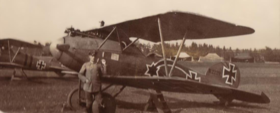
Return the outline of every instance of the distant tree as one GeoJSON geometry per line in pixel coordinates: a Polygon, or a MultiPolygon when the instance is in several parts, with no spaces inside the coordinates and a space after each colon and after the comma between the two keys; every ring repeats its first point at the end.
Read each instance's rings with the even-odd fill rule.
{"type": "Polygon", "coordinates": [[[240,50],[237,48],[235,52],[238,53],[240,53],[240,50]]]}
{"type": "Polygon", "coordinates": [[[150,53],[151,51],[150,52],[151,48],[151,44],[149,42],[148,44],[136,43],[136,45],[142,52],[143,53],[146,55],[150,53]]]}
{"type": "Polygon", "coordinates": [[[51,54],[50,50],[48,46],[43,46],[42,56],[51,56],[51,54]]]}
{"type": "Polygon", "coordinates": [[[226,49],[225,46],[223,46],[222,55],[223,59],[225,56],[226,49]]]}
{"type": "Polygon", "coordinates": [[[217,45],[215,52],[217,54],[220,56],[222,55],[222,49],[218,46],[217,45]]]}
{"type": "Polygon", "coordinates": [[[215,50],[213,46],[213,45],[210,44],[209,47],[208,51],[210,52],[208,53],[212,53],[216,51],[215,50]]]}
{"type": "Polygon", "coordinates": [[[204,56],[208,54],[209,51],[208,46],[205,42],[202,46],[201,45],[199,49],[200,53],[200,56],[204,56]]]}
{"type": "Polygon", "coordinates": [[[49,47],[51,44],[51,42],[47,42],[46,41],[45,46],[49,47]]]}
{"type": "Polygon", "coordinates": [[[265,49],[261,49],[260,51],[261,55],[263,55],[266,61],[280,62],[280,50],[275,48],[276,49],[273,49],[269,47],[265,47],[265,49]]]}
{"type": "Polygon", "coordinates": [[[188,54],[193,57],[197,57],[200,55],[197,54],[198,48],[197,44],[194,42],[193,41],[190,47],[189,46],[188,54]]]}
{"type": "Polygon", "coordinates": [[[175,48],[179,48],[179,45],[177,41],[175,44],[175,48]]]}

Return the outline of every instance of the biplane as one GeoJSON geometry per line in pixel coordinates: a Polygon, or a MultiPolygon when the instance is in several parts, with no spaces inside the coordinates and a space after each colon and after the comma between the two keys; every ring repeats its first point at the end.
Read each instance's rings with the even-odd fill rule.
{"type": "Polygon", "coordinates": [[[28,78],[28,77],[24,70],[46,71],[53,71],[59,75],[60,76],[65,75],[61,72],[70,70],[66,67],[63,67],[57,63],[54,63],[54,61],[52,57],[46,57],[38,55],[35,54],[41,52],[42,52],[43,48],[42,46],[23,41],[18,40],[14,39],[1,39],[0,42],[0,66],[3,68],[13,68],[14,72],[12,76],[12,80],[14,78],[28,78]],[[21,73],[22,76],[16,76],[16,69],[20,69],[21,73]]]}
{"type": "MultiPolygon", "coordinates": [[[[237,25],[230,23],[196,14],[175,11],[123,22],[85,31],[76,30],[72,27],[65,30],[68,35],[52,43],[50,50],[53,56],[64,65],[78,72],[84,62],[88,62],[87,57],[88,52],[93,50],[98,51],[97,59],[102,65],[106,67],[106,75],[102,76],[102,81],[111,85],[102,89],[104,90],[113,85],[122,85],[122,89],[126,86],[150,90],[150,97],[146,106],[145,110],[152,107],[156,108],[158,112],[167,113],[171,112],[162,95],[162,91],[187,93],[208,94],[214,95],[222,105],[227,105],[234,100],[256,103],[269,103],[270,100],[264,93],[258,94],[248,92],[237,89],[239,85],[241,77],[239,68],[234,64],[230,62],[221,62],[214,65],[209,68],[206,74],[202,74],[190,68],[181,65],[176,62],[186,39],[205,39],[226,37],[250,34],[255,33],[254,29],[244,26],[237,25]],[[148,41],[161,43],[162,54],[162,58],[154,57],[154,55],[145,55],[136,47],[135,42],[139,39],[149,40],[148,41]],[[164,46],[164,41],[182,40],[180,47],[178,50],[175,60],[171,60],[166,58],[164,46]],[[136,40],[129,40],[132,36],[136,40]]],[[[77,110],[84,101],[82,93],[79,87],[71,92],[68,100],[71,107],[77,110]]],[[[115,112],[114,98],[108,94],[104,94],[105,102],[105,109],[112,109],[106,112],[115,112]]]]}

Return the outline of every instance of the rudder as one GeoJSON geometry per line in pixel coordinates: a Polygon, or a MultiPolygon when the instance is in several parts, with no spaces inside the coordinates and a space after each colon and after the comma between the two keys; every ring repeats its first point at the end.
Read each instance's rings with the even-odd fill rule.
{"type": "Polygon", "coordinates": [[[236,88],[239,86],[240,80],[240,71],[238,67],[234,64],[229,62],[223,62],[215,64],[209,68],[206,74],[207,79],[210,84],[220,85],[227,86],[231,87],[236,88]]]}

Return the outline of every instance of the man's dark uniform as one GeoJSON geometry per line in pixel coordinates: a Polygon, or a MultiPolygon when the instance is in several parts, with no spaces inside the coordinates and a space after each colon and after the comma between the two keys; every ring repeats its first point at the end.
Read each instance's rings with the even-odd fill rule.
{"type": "Polygon", "coordinates": [[[86,102],[86,110],[87,112],[91,112],[91,108],[93,100],[92,95],[94,95],[96,101],[101,105],[102,100],[101,93],[101,82],[100,77],[102,76],[101,65],[96,63],[91,62],[87,62],[85,63],[84,63],[79,73],[79,77],[84,83],[83,88],[85,92],[86,102]],[[84,75],[81,75],[85,73],[85,77],[84,75]]]}

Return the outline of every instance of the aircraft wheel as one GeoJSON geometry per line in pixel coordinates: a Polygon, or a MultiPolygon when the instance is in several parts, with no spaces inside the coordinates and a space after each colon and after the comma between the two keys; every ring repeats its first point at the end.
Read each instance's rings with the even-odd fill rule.
{"type": "Polygon", "coordinates": [[[228,106],[233,100],[233,98],[232,98],[229,96],[222,95],[224,96],[220,95],[215,95],[219,100],[219,104],[224,106],[228,106]]]}
{"type": "Polygon", "coordinates": [[[65,74],[60,72],[55,71],[56,74],[60,77],[64,77],[65,74]]]}
{"type": "Polygon", "coordinates": [[[231,103],[233,99],[229,100],[223,101],[220,100],[220,103],[221,105],[226,107],[231,103]]]}
{"type": "Polygon", "coordinates": [[[85,106],[85,94],[83,90],[81,88],[81,93],[80,98],[81,100],[79,104],[78,89],[79,88],[77,88],[73,90],[69,93],[68,97],[67,102],[69,106],[70,107],[74,110],[78,111],[83,110],[83,109],[85,106]]]}
{"type": "Polygon", "coordinates": [[[115,100],[111,95],[106,93],[102,93],[102,97],[103,101],[102,104],[103,102],[103,106],[100,106],[98,102],[96,101],[93,102],[92,107],[92,112],[94,113],[98,113],[99,110],[99,113],[115,113],[116,109],[116,104],[115,100]]]}

